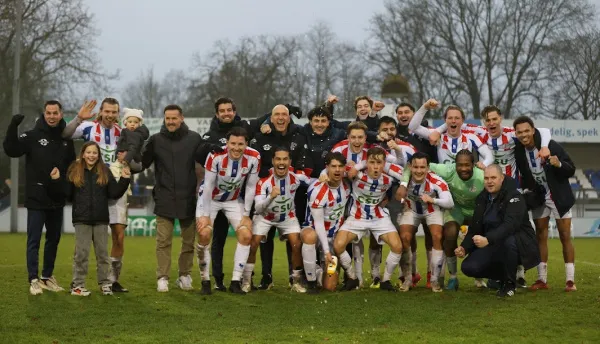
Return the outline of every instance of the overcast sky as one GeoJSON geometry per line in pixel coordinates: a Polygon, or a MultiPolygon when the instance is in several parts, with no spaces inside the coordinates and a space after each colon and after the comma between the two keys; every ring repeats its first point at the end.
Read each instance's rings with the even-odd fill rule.
{"type": "MultiPolygon", "coordinates": [[[[233,42],[243,36],[265,34],[301,34],[307,32],[314,23],[326,20],[341,39],[357,42],[363,41],[368,35],[369,21],[374,12],[382,12],[385,0],[303,0],[299,1],[277,0],[84,0],[95,17],[97,27],[101,32],[96,42],[100,52],[103,65],[108,72],[121,71],[121,77],[116,86],[121,87],[138,76],[142,71],[153,64],[156,75],[160,78],[171,69],[188,69],[194,52],[205,54],[216,40],[227,39],[233,42]]],[[[599,9],[600,0],[591,0],[599,9]]]]}
{"type": "Polygon", "coordinates": [[[171,69],[187,69],[195,52],[206,53],[215,41],[227,38],[233,42],[245,35],[274,34],[292,35],[306,33],[311,26],[320,20],[329,22],[333,30],[341,39],[361,42],[366,38],[370,18],[375,11],[383,11],[384,0],[311,0],[293,1],[269,0],[85,0],[96,21],[96,27],[102,32],[96,42],[100,52],[103,65],[107,71],[121,70],[121,77],[118,86],[122,86],[137,77],[141,71],[153,65],[156,75],[161,77],[171,69]]]}

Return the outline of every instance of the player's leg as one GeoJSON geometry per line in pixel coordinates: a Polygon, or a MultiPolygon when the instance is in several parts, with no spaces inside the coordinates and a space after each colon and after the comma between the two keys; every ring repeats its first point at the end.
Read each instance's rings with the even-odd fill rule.
{"type": "Polygon", "coordinates": [[[317,283],[317,253],[316,248],[318,237],[315,230],[311,227],[306,227],[302,229],[301,234],[302,247],[301,251],[304,269],[308,287],[307,291],[310,293],[314,293],[318,292],[317,283]]]}
{"type": "Polygon", "coordinates": [[[449,276],[448,284],[446,288],[448,290],[457,290],[459,286],[457,276],[457,260],[454,251],[457,247],[457,243],[459,228],[464,221],[464,217],[462,211],[459,207],[456,207],[451,210],[446,210],[444,214],[444,231],[443,235],[444,239],[443,244],[444,251],[446,258],[446,263],[448,268],[449,276]]]}
{"type": "Polygon", "coordinates": [[[530,286],[530,289],[535,290],[544,289],[548,289],[547,278],[548,246],[548,230],[551,211],[545,204],[540,207],[532,210],[532,217],[534,222],[536,233],[536,237],[540,253],[541,261],[537,268],[538,274],[538,278],[534,284],[530,286]]]}
{"type": "MultiPolygon", "coordinates": [[[[191,273],[192,274],[195,247],[195,237],[197,232],[196,227],[196,220],[194,216],[186,219],[179,219],[180,230],[181,234],[181,249],[178,261],[179,275],[177,282],[177,285],[184,290],[193,290],[191,273]]],[[[208,281],[207,287],[210,291],[210,281],[208,281]]]]}
{"type": "Polygon", "coordinates": [[[223,212],[221,210],[215,218],[213,228],[213,233],[210,252],[211,252],[211,262],[212,274],[215,280],[215,289],[219,291],[226,291],[226,288],[223,282],[224,278],[223,267],[223,258],[224,248],[228,234],[229,228],[229,222],[223,212]]]}
{"type": "Polygon", "coordinates": [[[407,210],[403,216],[400,226],[400,235],[402,246],[402,250],[400,262],[399,264],[402,277],[401,280],[400,291],[408,291],[412,286],[412,268],[411,264],[412,256],[412,251],[411,242],[413,241],[415,228],[414,224],[415,220],[415,215],[411,210],[407,210]]]}
{"type": "Polygon", "coordinates": [[[260,244],[260,253],[262,269],[262,277],[258,289],[263,290],[267,290],[273,287],[272,273],[272,269],[274,250],[274,239],[276,232],[276,227],[272,226],[268,232],[264,240],[260,244]]]}
{"type": "Polygon", "coordinates": [[[576,286],[574,282],[575,269],[574,265],[575,255],[575,251],[571,239],[571,213],[570,211],[561,218],[558,214],[555,214],[556,218],[556,223],[563,250],[563,258],[565,263],[566,283],[565,291],[576,291],[576,286]]]}
{"type": "Polygon", "coordinates": [[[256,259],[256,254],[261,243],[265,238],[271,227],[270,222],[266,221],[262,216],[256,215],[253,219],[252,232],[252,236],[250,245],[250,249],[247,261],[244,267],[242,279],[243,279],[242,290],[246,292],[251,292],[251,286],[252,274],[254,270],[256,259]]]}
{"type": "Polygon", "coordinates": [[[427,225],[423,224],[422,229],[423,227],[424,237],[424,243],[426,251],[427,265],[427,281],[426,288],[431,288],[431,282],[432,260],[432,248],[433,246],[431,233],[427,225]]]}
{"type": "Polygon", "coordinates": [[[226,216],[233,227],[235,228],[237,240],[238,241],[234,255],[234,265],[231,283],[229,289],[232,293],[245,294],[241,287],[241,281],[245,266],[247,262],[251,246],[250,246],[252,239],[252,228],[240,227],[240,223],[245,205],[241,202],[233,201],[226,202],[226,204],[224,208],[226,216]]]}
{"type": "Polygon", "coordinates": [[[356,273],[352,267],[352,259],[346,250],[346,246],[350,243],[358,240],[359,238],[358,234],[350,229],[346,230],[349,227],[347,223],[354,223],[357,221],[348,220],[337,233],[334,239],[333,247],[335,252],[339,259],[339,262],[348,278],[345,284],[343,290],[352,290],[359,287],[359,282],[356,277],[356,273]]]}
{"type": "Polygon", "coordinates": [[[369,258],[371,269],[371,275],[372,281],[371,288],[378,288],[381,279],[380,270],[381,263],[382,257],[382,247],[375,239],[372,235],[370,235],[369,246],[369,258]]]}
{"type": "MultiPolygon", "coordinates": [[[[291,249],[291,263],[293,268],[292,273],[292,285],[291,287],[293,291],[304,293],[306,292],[306,288],[302,284],[302,273],[303,269],[302,252],[302,243],[300,238],[299,227],[298,228],[298,232],[292,232],[288,234],[284,234],[289,242],[291,249]]],[[[294,221],[296,226],[298,226],[298,222],[294,219],[291,221],[294,221]]],[[[285,230],[284,233],[288,233],[290,231],[285,230]]]]}
{"type": "Polygon", "coordinates": [[[57,252],[58,245],[60,241],[63,222],[63,208],[45,211],[46,215],[45,220],[46,234],[45,238],[43,267],[40,284],[43,288],[55,292],[64,291],[64,289],[58,285],[58,283],[54,277],[53,274],[57,252]]]}
{"type": "Polygon", "coordinates": [[[111,267],[111,275],[113,292],[126,292],[129,291],[120,284],[119,279],[122,268],[124,251],[124,244],[125,232],[127,225],[127,194],[125,194],[113,204],[109,205],[109,211],[112,245],[110,257],[111,267]]]}
{"type": "Polygon", "coordinates": [[[396,291],[396,289],[392,284],[390,280],[393,273],[396,268],[399,265],[403,249],[402,242],[398,233],[396,230],[390,231],[386,231],[379,228],[384,228],[385,222],[389,222],[389,226],[393,226],[390,221],[384,221],[387,219],[380,219],[376,225],[378,229],[373,231],[375,236],[379,242],[384,242],[391,248],[386,259],[385,270],[380,287],[381,290],[396,291]]]}
{"type": "Polygon", "coordinates": [[[412,287],[414,287],[418,284],[421,279],[421,276],[418,271],[417,264],[417,237],[416,235],[418,230],[418,226],[414,230],[413,235],[411,241],[411,254],[410,258],[411,258],[410,262],[411,266],[411,271],[412,287]]]}
{"type": "MultiPolygon", "coordinates": [[[[228,226],[228,221],[223,210],[224,202],[212,201],[210,213],[211,224],[201,228],[198,227],[199,222],[196,222],[196,230],[198,233],[198,242],[196,246],[196,252],[198,265],[202,282],[201,294],[206,295],[211,294],[210,281],[210,269],[212,256],[210,251],[211,245],[211,240],[213,236],[214,228],[218,214],[223,214],[228,226]]],[[[186,283],[185,279],[181,282],[186,283]]]]}
{"type": "Polygon", "coordinates": [[[360,288],[364,287],[363,286],[363,274],[364,252],[364,244],[362,238],[356,243],[353,243],[352,247],[353,249],[353,259],[356,275],[359,281],[360,288]]]}
{"type": "Polygon", "coordinates": [[[442,242],[443,242],[443,226],[439,224],[429,224],[427,227],[430,234],[432,243],[431,260],[431,288],[433,292],[442,292],[442,287],[439,282],[440,275],[442,271],[444,263],[444,254],[442,242]]]}

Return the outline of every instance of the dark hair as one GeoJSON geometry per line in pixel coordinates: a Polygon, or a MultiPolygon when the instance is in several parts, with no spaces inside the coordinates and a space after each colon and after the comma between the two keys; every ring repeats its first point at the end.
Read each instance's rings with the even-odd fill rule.
{"type": "Polygon", "coordinates": [[[398,109],[401,107],[409,107],[412,112],[415,112],[415,109],[413,105],[409,103],[405,102],[399,103],[395,110],[395,113],[397,113],[398,109]]]}
{"type": "Polygon", "coordinates": [[[59,109],[59,111],[62,111],[63,108],[61,103],[59,101],[55,100],[49,100],[45,102],[44,107],[44,111],[45,111],[47,106],[52,105],[57,105],[59,109]]]}
{"type": "Polygon", "coordinates": [[[313,117],[327,117],[328,120],[331,120],[332,116],[328,109],[324,106],[319,106],[312,109],[308,112],[308,117],[309,121],[311,121],[313,117]]]}
{"type": "Polygon", "coordinates": [[[443,116],[444,119],[446,119],[448,111],[451,110],[458,110],[461,114],[461,116],[464,121],[465,117],[465,114],[463,110],[460,106],[456,105],[449,105],[445,110],[443,116]]]}
{"type": "Polygon", "coordinates": [[[249,136],[247,131],[242,127],[234,127],[226,134],[226,138],[228,142],[231,136],[241,137],[244,137],[246,142],[250,141],[249,140],[249,136]]]}
{"type": "Polygon", "coordinates": [[[216,100],[214,104],[216,114],[218,111],[219,105],[224,104],[231,104],[232,106],[233,111],[236,111],[236,106],[234,102],[231,98],[223,97],[221,97],[216,100]]]}
{"type": "Polygon", "coordinates": [[[533,128],[535,128],[533,120],[527,116],[521,116],[517,118],[516,118],[513,123],[513,128],[517,129],[516,128],[516,126],[520,124],[527,123],[533,128]]]}
{"type": "Polygon", "coordinates": [[[357,103],[362,100],[367,100],[370,106],[372,107],[373,105],[373,101],[370,97],[366,96],[358,96],[360,97],[356,97],[354,101],[354,108],[356,111],[357,107],[357,103]]]}
{"type": "Polygon", "coordinates": [[[368,127],[362,122],[358,121],[354,121],[349,124],[347,128],[347,134],[349,135],[352,130],[363,130],[365,133],[366,134],[368,130],[368,127]]]}
{"type": "Polygon", "coordinates": [[[120,105],[117,99],[109,97],[102,99],[102,101],[100,107],[100,111],[102,111],[103,106],[105,103],[108,104],[113,105],[117,105],[120,111],[120,105]]]}
{"type": "Polygon", "coordinates": [[[289,154],[287,155],[291,157],[291,155],[290,151],[287,147],[281,146],[277,146],[273,151],[273,155],[272,159],[274,159],[277,152],[282,152],[280,151],[286,152],[289,154]]]}
{"type": "Polygon", "coordinates": [[[493,105],[490,105],[486,106],[482,109],[481,116],[483,119],[487,119],[488,114],[489,114],[492,112],[497,112],[499,116],[502,116],[502,112],[501,111],[497,106],[493,105]]]}
{"type": "Polygon", "coordinates": [[[429,167],[430,162],[430,158],[429,155],[423,152],[416,152],[416,153],[412,155],[408,161],[410,163],[412,163],[413,160],[420,159],[426,159],[426,162],[429,167]]]}
{"type": "Polygon", "coordinates": [[[385,161],[386,152],[382,147],[376,146],[378,147],[373,147],[368,150],[367,153],[367,159],[372,156],[381,155],[383,156],[383,160],[385,161]]]}
{"type": "Polygon", "coordinates": [[[397,124],[397,123],[395,119],[389,116],[383,116],[379,118],[378,129],[382,127],[380,126],[383,124],[388,124],[392,123],[395,127],[397,124]]]}
{"type": "Polygon", "coordinates": [[[468,156],[470,159],[472,164],[476,163],[475,162],[475,158],[474,154],[470,151],[466,149],[462,149],[456,154],[455,161],[456,162],[460,156],[468,156]]]}
{"type": "Polygon", "coordinates": [[[167,112],[165,111],[173,110],[177,110],[181,116],[183,113],[182,109],[179,105],[173,104],[169,104],[171,105],[168,105],[164,108],[163,113],[164,114],[167,112]]]}
{"type": "Polygon", "coordinates": [[[329,152],[325,157],[325,165],[329,165],[333,160],[339,161],[342,165],[346,165],[347,162],[345,157],[342,153],[338,152],[329,152]]]}

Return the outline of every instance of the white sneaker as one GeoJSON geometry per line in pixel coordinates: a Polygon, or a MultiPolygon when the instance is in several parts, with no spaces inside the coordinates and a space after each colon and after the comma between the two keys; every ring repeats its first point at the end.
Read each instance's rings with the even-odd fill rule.
{"type": "Polygon", "coordinates": [[[88,296],[92,293],[86,289],[86,288],[82,286],[77,286],[79,287],[75,287],[71,288],[71,295],[78,296],[88,296]]]}
{"type": "Polygon", "coordinates": [[[54,276],[49,277],[51,278],[42,278],[40,282],[39,283],[41,288],[51,291],[55,292],[59,292],[64,291],[64,288],[60,287],[57,282],[54,276]]]}
{"type": "Polygon", "coordinates": [[[306,289],[302,284],[298,282],[294,282],[292,285],[291,290],[300,293],[306,293],[307,290],[306,289]]]}
{"type": "Polygon", "coordinates": [[[112,284],[101,285],[101,290],[103,295],[113,295],[112,286],[112,284]]]}
{"type": "Polygon", "coordinates": [[[181,289],[185,291],[193,290],[192,281],[192,279],[190,275],[183,275],[185,276],[180,276],[176,281],[177,286],[181,289]]]}
{"type": "Polygon", "coordinates": [[[247,293],[251,292],[251,282],[249,281],[243,280],[241,288],[242,290],[243,291],[247,293]]]}
{"type": "Polygon", "coordinates": [[[487,286],[486,282],[482,279],[475,279],[474,281],[474,285],[478,288],[487,288],[487,286]]]}
{"type": "Polygon", "coordinates": [[[168,292],[168,281],[166,278],[162,277],[157,282],[157,291],[160,292],[168,292]]]}
{"type": "Polygon", "coordinates": [[[42,284],[38,279],[34,279],[30,282],[30,286],[29,291],[31,295],[39,295],[43,293],[43,291],[41,285],[42,284]]]}
{"type": "Polygon", "coordinates": [[[412,287],[412,279],[408,278],[405,278],[405,280],[400,286],[399,290],[403,292],[405,292],[409,291],[412,287]]]}

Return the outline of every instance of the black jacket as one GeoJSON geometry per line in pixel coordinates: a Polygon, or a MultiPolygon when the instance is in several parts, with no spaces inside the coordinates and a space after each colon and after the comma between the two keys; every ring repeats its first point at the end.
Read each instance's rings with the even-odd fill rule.
{"type": "Polygon", "coordinates": [[[257,133],[251,143],[251,147],[260,152],[261,156],[261,166],[259,176],[261,178],[268,176],[269,170],[272,166],[272,160],[273,150],[278,146],[286,147],[290,150],[292,162],[292,166],[297,170],[309,170],[312,174],[312,162],[309,156],[307,156],[307,142],[306,137],[302,134],[301,127],[293,123],[288,124],[288,129],[285,135],[276,131],[274,126],[271,122],[271,132],[267,134],[257,133]]]}
{"type": "Polygon", "coordinates": [[[540,262],[540,255],[535,233],[531,224],[524,198],[517,189],[517,185],[515,180],[506,175],[500,191],[493,201],[496,205],[498,224],[492,228],[484,228],[483,224],[483,220],[490,198],[490,194],[484,189],[477,197],[472,223],[470,226],[467,234],[461,245],[467,254],[472,252],[477,249],[472,239],[474,235],[481,235],[488,239],[489,245],[502,244],[507,237],[514,235],[517,243],[521,264],[527,269],[537,266],[540,262]]]}
{"type": "Polygon", "coordinates": [[[105,164],[98,165],[104,169],[108,177],[108,184],[101,186],[96,183],[98,175],[94,172],[87,169],[84,170],[84,178],[85,182],[83,186],[79,188],[75,186],[72,182],[66,182],[67,186],[65,192],[67,198],[72,204],[72,220],[73,224],[83,224],[90,225],[109,224],[109,200],[114,200],[118,199],[126,192],[130,182],[130,178],[125,178],[121,177],[117,183],[111,172],[105,164]]]}
{"type": "MultiPolygon", "coordinates": [[[[572,208],[575,202],[575,199],[570,185],[569,178],[573,176],[575,172],[575,165],[568,154],[561,145],[551,139],[548,146],[551,156],[557,156],[561,164],[560,168],[554,167],[548,161],[544,165],[544,169],[547,182],[555,204],[560,216],[562,216],[572,208]]],[[[526,148],[517,140],[515,148],[515,154],[516,164],[521,177],[521,184],[523,189],[528,189],[533,192],[526,194],[528,204],[530,208],[534,208],[543,205],[545,201],[545,189],[535,181],[530,169],[526,154],[526,148]]],[[[537,129],[534,136],[535,145],[539,151],[541,145],[541,137],[537,129]]]]}
{"type": "Polygon", "coordinates": [[[181,127],[172,133],[168,131],[164,124],[159,133],[153,134],[147,142],[142,155],[142,162],[144,170],[154,163],[155,167],[155,185],[153,191],[155,205],[154,214],[168,218],[186,219],[195,217],[197,179],[195,168],[195,163],[204,164],[208,155],[213,147],[202,139],[199,134],[189,129],[186,124],[182,123],[181,127]]]}
{"type": "Polygon", "coordinates": [[[325,167],[325,157],[333,148],[337,143],[345,139],[346,139],[346,131],[330,125],[323,134],[319,135],[314,132],[309,124],[305,124],[301,131],[305,136],[307,140],[307,148],[306,152],[313,164],[310,177],[318,178],[320,173],[325,167]]]}
{"type": "Polygon", "coordinates": [[[133,131],[129,130],[126,128],[122,128],[117,146],[117,152],[128,151],[124,160],[129,164],[133,160],[137,162],[141,162],[141,153],[144,143],[149,137],[149,131],[147,127],[143,124],[133,131]]]}
{"type": "MultiPolygon", "coordinates": [[[[398,124],[396,128],[397,128],[397,137],[404,141],[409,143],[413,145],[418,152],[422,152],[428,154],[432,163],[438,163],[437,147],[430,144],[428,140],[420,137],[414,134],[409,133],[408,126],[398,124]]],[[[423,119],[422,125],[426,127],[428,126],[428,121],[423,119]]]]}
{"type": "Polygon", "coordinates": [[[267,114],[253,120],[243,120],[240,116],[236,116],[231,123],[226,123],[220,122],[216,116],[211,120],[210,128],[202,137],[203,140],[212,144],[226,145],[226,135],[233,127],[242,127],[247,131],[250,139],[254,137],[256,133],[260,131],[261,125],[269,118],[270,114],[267,114]]]}
{"type": "Polygon", "coordinates": [[[56,127],[49,127],[41,114],[32,130],[27,131],[20,136],[18,134],[19,121],[14,119],[9,125],[3,144],[6,154],[10,157],[26,156],[26,192],[25,207],[29,209],[46,210],[62,208],[65,204],[64,194],[54,192],[51,183],[61,183],[71,162],[76,159],[72,140],[62,139],[61,134],[67,123],[62,119],[56,127]],[[58,168],[61,176],[58,181],[52,182],[50,174],[54,167],[58,168]]]}

